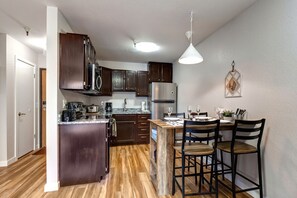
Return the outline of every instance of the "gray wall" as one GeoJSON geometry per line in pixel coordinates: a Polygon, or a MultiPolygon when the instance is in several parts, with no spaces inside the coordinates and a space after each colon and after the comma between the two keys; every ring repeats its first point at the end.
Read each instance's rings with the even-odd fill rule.
{"type": "MultiPolygon", "coordinates": [[[[202,110],[214,115],[214,108],[219,106],[235,110],[238,107],[247,109],[249,118],[263,118],[267,119],[262,145],[264,157],[264,182],[266,197],[273,198],[285,197],[290,198],[296,197],[297,191],[297,148],[296,143],[297,137],[296,128],[297,130],[296,113],[297,105],[296,101],[297,97],[297,17],[296,12],[297,0],[260,0],[241,15],[215,33],[196,47],[204,58],[204,62],[196,65],[174,65],[174,80],[179,86],[178,103],[179,111],[186,111],[187,104],[200,104],[202,110]],[[232,59],[236,62],[236,68],[242,75],[242,98],[224,98],[224,80],[231,67],[232,59]]],[[[257,181],[257,173],[256,166],[251,164],[256,162],[256,158],[252,156],[247,156],[239,159],[239,170],[257,181]]],[[[252,192],[253,196],[257,197],[257,192],[252,192]]],[[[239,181],[241,186],[248,185],[239,181]]]]}

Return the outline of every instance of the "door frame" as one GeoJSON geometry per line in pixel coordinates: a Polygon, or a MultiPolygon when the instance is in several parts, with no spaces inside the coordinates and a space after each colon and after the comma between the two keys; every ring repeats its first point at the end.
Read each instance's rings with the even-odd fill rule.
{"type": "Polygon", "coordinates": [[[40,114],[39,119],[39,143],[38,145],[40,149],[42,146],[42,72],[43,70],[47,71],[47,69],[45,68],[39,68],[39,116],[40,114]]]}
{"type": "Polygon", "coordinates": [[[17,61],[20,61],[33,67],[33,75],[34,73],[33,82],[33,88],[34,92],[33,97],[34,102],[33,105],[34,110],[33,111],[33,149],[35,150],[38,144],[37,143],[38,139],[35,137],[37,137],[36,130],[36,65],[33,63],[19,56],[15,56],[14,73],[14,115],[15,141],[14,140],[15,146],[15,156],[17,160],[20,157],[18,151],[18,140],[19,134],[17,120],[17,111],[16,113],[17,107],[17,90],[16,92],[17,82],[16,74],[17,66],[17,61]]]}

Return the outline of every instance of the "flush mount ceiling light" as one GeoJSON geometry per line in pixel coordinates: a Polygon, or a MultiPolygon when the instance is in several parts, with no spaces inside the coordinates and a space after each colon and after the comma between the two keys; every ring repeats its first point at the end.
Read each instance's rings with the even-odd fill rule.
{"type": "Polygon", "coordinates": [[[203,61],[203,58],[193,45],[192,42],[192,35],[193,33],[192,28],[193,14],[193,10],[191,13],[191,22],[190,20],[191,26],[191,30],[186,32],[186,37],[190,40],[190,44],[189,46],[179,59],[179,61],[178,62],[182,64],[195,64],[199,63],[203,61]]]}
{"type": "Polygon", "coordinates": [[[154,43],[150,42],[137,42],[139,43],[134,42],[134,46],[138,51],[145,52],[151,52],[156,51],[160,49],[160,47],[154,43]]]}

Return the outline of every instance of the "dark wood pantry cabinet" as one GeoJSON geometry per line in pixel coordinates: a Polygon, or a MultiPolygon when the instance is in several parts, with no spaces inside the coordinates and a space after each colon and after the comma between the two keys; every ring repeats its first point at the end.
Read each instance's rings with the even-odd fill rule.
{"type": "Polygon", "coordinates": [[[149,87],[148,76],[148,72],[146,71],[137,71],[137,75],[136,88],[136,96],[148,96],[149,94],[149,87]]]}
{"type": "Polygon", "coordinates": [[[59,51],[60,58],[60,78],[59,83],[60,89],[75,90],[84,90],[90,88],[88,77],[88,65],[94,63],[95,59],[96,52],[88,36],[87,35],[68,33],[60,33],[60,53],[59,51]]]}
{"type": "Polygon", "coordinates": [[[149,62],[148,65],[148,70],[149,82],[166,82],[171,83],[172,81],[172,63],[153,62],[152,62],[149,62]]]}

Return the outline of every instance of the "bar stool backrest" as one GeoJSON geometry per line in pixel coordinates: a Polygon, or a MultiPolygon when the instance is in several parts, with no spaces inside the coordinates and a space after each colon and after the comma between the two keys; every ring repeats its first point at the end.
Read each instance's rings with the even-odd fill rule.
{"type": "Polygon", "coordinates": [[[217,146],[218,134],[219,134],[220,120],[208,121],[189,121],[185,120],[184,123],[183,131],[182,146],[182,150],[184,150],[184,146],[186,142],[198,142],[196,141],[203,142],[210,142],[208,141],[214,140],[214,148],[218,147],[217,146]]]}
{"type": "Polygon", "coordinates": [[[231,150],[231,152],[234,148],[235,141],[245,141],[246,144],[249,141],[257,141],[257,149],[260,149],[260,146],[262,138],[265,123],[265,119],[260,119],[262,120],[235,120],[235,123],[232,135],[231,150]]]}

